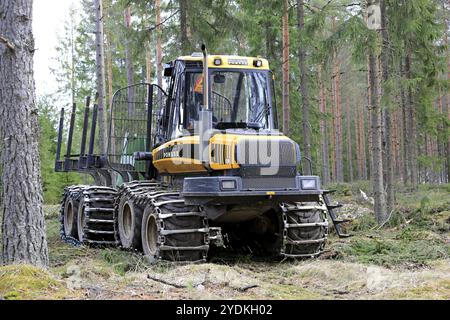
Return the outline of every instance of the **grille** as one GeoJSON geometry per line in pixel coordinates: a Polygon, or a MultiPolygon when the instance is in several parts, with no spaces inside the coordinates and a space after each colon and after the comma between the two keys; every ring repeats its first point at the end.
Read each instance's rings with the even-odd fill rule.
{"type": "Polygon", "coordinates": [[[296,166],[296,155],[294,143],[292,141],[280,140],[275,139],[271,140],[258,139],[256,140],[244,139],[239,142],[237,146],[237,162],[243,166],[250,165],[255,165],[262,166],[269,165],[277,167],[280,166],[296,166]]]}

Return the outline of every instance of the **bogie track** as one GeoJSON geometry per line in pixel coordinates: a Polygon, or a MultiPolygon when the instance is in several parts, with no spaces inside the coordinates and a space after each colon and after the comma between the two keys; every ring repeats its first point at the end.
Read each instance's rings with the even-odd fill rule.
{"type": "Polygon", "coordinates": [[[116,195],[116,190],[111,188],[95,186],[76,186],[66,188],[64,192],[61,208],[61,238],[68,243],[75,245],[85,244],[101,246],[108,245],[116,245],[114,226],[114,202],[116,195]],[[74,214],[73,222],[76,226],[76,234],[71,233],[67,235],[67,229],[65,226],[65,218],[70,216],[66,210],[68,203],[75,203],[77,207],[76,215],[74,214]]]}
{"type": "MultiPolygon", "coordinates": [[[[118,245],[125,249],[142,250],[148,261],[152,263],[162,260],[188,262],[206,261],[210,245],[208,220],[205,213],[201,207],[186,204],[179,192],[154,181],[135,181],[123,185],[117,190],[111,188],[94,186],[72,186],[65,189],[61,206],[61,236],[63,240],[74,245],[118,245]]],[[[317,202],[303,202],[281,203],[278,210],[274,210],[272,217],[279,226],[271,238],[272,243],[262,242],[258,245],[264,247],[269,254],[289,258],[304,258],[317,256],[323,251],[328,235],[327,206],[322,199],[317,202]]]]}
{"type": "Polygon", "coordinates": [[[282,212],[283,228],[283,238],[281,252],[281,256],[289,258],[308,258],[318,256],[322,252],[327,240],[328,232],[328,221],[326,216],[327,208],[323,202],[297,202],[293,203],[282,203],[280,206],[282,212]]]}
{"type": "Polygon", "coordinates": [[[161,260],[165,260],[183,262],[195,262],[206,261],[207,253],[209,249],[209,233],[208,222],[204,213],[198,206],[187,206],[178,193],[168,190],[165,192],[156,192],[147,196],[147,203],[144,212],[142,224],[142,241],[144,253],[151,263],[161,260]]]}
{"type": "Polygon", "coordinates": [[[143,212],[146,204],[145,199],[145,195],[149,193],[154,192],[162,185],[153,181],[135,181],[121,185],[118,190],[118,194],[115,201],[114,220],[114,224],[115,238],[122,248],[140,250],[142,249],[141,240],[141,228],[143,212]]]}

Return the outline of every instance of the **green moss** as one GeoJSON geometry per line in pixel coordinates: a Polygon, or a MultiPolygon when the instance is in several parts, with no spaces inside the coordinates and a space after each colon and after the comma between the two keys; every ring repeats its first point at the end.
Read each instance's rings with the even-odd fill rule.
{"type": "Polygon", "coordinates": [[[415,299],[432,300],[430,299],[449,300],[450,298],[450,280],[440,280],[417,287],[401,290],[395,290],[388,294],[388,298],[395,299],[415,299]]]}
{"type": "Polygon", "coordinates": [[[57,280],[46,271],[33,266],[25,265],[13,265],[9,266],[0,267],[0,297],[7,299],[21,300],[46,299],[63,299],[71,296],[72,295],[63,283],[57,280]]]}
{"type": "Polygon", "coordinates": [[[297,285],[281,284],[274,285],[270,285],[268,289],[270,293],[269,297],[273,299],[290,300],[313,300],[326,299],[326,297],[320,294],[301,287],[297,285]]]}
{"type": "Polygon", "coordinates": [[[128,252],[117,249],[112,249],[108,248],[101,251],[101,256],[104,261],[119,275],[123,276],[129,271],[138,271],[142,268],[145,268],[145,264],[143,256],[128,252]]]}
{"type": "Polygon", "coordinates": [[[376,239],[365,238],[359,239],[353,239],[348,245],[340,247],[340,255],[362,263],[380,265],[390,267],[390,266],[406,264],[426,264],[428,260],[445,259],[450,257],[450,246],[444,242],[439,240],[424,240],[418,239],[411,241],[412,235],[405,236],[408,240],[376,239]]]}

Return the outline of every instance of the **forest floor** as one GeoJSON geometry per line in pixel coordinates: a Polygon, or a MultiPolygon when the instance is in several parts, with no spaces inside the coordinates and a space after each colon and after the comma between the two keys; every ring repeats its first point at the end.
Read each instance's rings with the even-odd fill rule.
{"type": "Polygon", "coordinates": [[[189,265],[165,264],[147,265],[141,255],[112,248],[98,249],[83,247],[76,248],[63,243],[59,238],[58,206],[46,206],[50,267],[47,271],[28,266],[12,266],[0,267],[0,299],[218,299],[450,299],[450,185],[436,187],[424,186],[416,193],[403,192],[398,194],[398,206],[387,224],[381,228],[376,225],[369,205],[360,195],[360,188],[368,191],[369,187],[363,183],[351,186],[345,185],[333,186],[339,189],[334,198],[343,203],[342,214],[353,219],[346,227],[353,237],[339,240],[332,232],[325,253],[317,259],[300,261],[265,261],[250,255],[234,254],[226,252],[211,258],[208,263],[189,265]]]}

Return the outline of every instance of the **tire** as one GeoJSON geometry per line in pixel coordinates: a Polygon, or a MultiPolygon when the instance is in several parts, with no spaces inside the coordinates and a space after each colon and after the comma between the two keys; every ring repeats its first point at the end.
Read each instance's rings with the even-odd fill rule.
{"type": "Polygon", "coordinates": [[[66,237],[70,237],[74,238],[78,240],[77,216],[78,214],[79,200],[74,199],[76,194],[70,193],[66,199],[64,205],[64,209],[63,213],[62,222],[63,232],[66,237]]]}
{"type": "Polygon", "coordinates": [[[86,215],[84,203],[84,199],[83,197],[80,201],[77,216],[77,231],[78,239],[82,244],[85,240],[85,231],[84,233],[85,225],[86,215]]]}
{"type": "Polygon", "coordinates": [[[83,244],[93,246],[117,246],[117,241],[115,240],[114,221],[114,202],[116,194],[115,190],[110,188],[98,186],[94,186],[85,188],[79,204],[77,218],[77,228],[79,241],[83,244]]]}
{"type": "Polygon", "coordinates": [[[124,194],[120,199],[118,210],[118,228],[120,241],[123,248],[128,249],[135,249],[140,250],[142,249],[141,236],[141,231],[143,210],[138,206],[130,199],[129,200],[128,194],[124,194]]]}
{"type": "Polygon", "coordinates": [[[323,206],[322,206],[315,202],[307,202],[305,203],[297,203],[289,210],[285,212],[284,218],[286,223],[291,225],[312,224],[325,224],[323,225],[295,227],[286,228],[286,241],[284,250],[284,254],[287,256],[300,257],[315,256],[321,253],[324,247],[328,233],[328,226],[323,206]]]}
{"type": "Polygon", "coordinates": [[[143,251],[147,261],[151,264],[153,264],[157,262],[160,255],[159,248],[158,240],[159,232],[159,228],[157,224],[157,220],[158,218],[151,206],[147,206],[143,213],[143,217],[141,227],[141,243],[143,251]]]}
{"type": "Polygon", "coordinates": [[[204,216],[196,206],[187,206],[181,201],[179,196],[166,196],[158,199],[161,203],[175,201],[178,202],[166,203],[156,207],[154,204],[148,204],[144,210],[141,229],[142,246],[145,257],[149,263],[154,263],[160,260],[184,262],[194,262],[205,261],[207,252],[209,248],[207,237],[209,231],[207,223],[204,216]],[[193,214],[186,216],[170,216],[170,214],[192,212],[193,214]]]}

